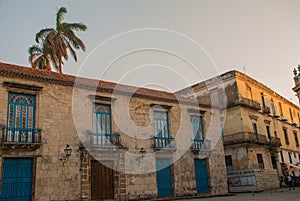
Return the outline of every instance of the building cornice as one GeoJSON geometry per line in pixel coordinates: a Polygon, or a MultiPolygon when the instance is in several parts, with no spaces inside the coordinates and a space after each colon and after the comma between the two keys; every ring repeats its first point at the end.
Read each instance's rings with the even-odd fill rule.
{"type": "MultiPolygon", "coordinates": [[[[166,101],[170,102],[175,103],[198,106],[199,105],[197,101],[182,97],[169,92],[145,88],[141,88],[133,86],[122,84],[93,79],[73,76],[71,75],[67,75],[49,71],[37,69],[11,64],[0,62],[0,76],[10,78],[17,78],[22,80],[33,81],[41,83],[45,83],[80,88],[90,90],[97,92],[101,92],[118,94],[132,97],[136,97],[158,101],[166,101]]],[[[200,105],[203,107],[209,107],[206,105],[200,105]]]]}

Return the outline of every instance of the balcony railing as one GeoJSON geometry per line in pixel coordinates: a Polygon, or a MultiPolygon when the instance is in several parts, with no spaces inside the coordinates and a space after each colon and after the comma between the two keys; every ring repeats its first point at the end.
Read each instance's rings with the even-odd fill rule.
{"type": "Polygon", "coordinates": [[[270,140],[269,138],[269,144],[270,144],[277,147],[281,146],[281,142],[280,138],[273,137],[272,136],[270,140]]]}
{"type": "Polygon", "coordinates": [[[10,146],[14,148],[19,145],[23,148],[27,148],[28,147],[33,148],[37,148],[40,146],[41,142],[41,131],[43,131],[39,128],[17,128],[3,127],[1,130],[1,137],[0,141],[1,145],[7,145],[4,147],[6,147],[10,146]],[[25,146],[28,145],[30,146],[25,146]]]}
{"type": "Polygon", "coordinates": [[[205,150],[209,150],[211,146],[211,142],[210,140],[202,139],[192,139],[192,147],[193,151],[205,150]]]}
{"type": "Polygon", "coordinates": [[[113,133],[108,133],[102,134],[104,133],[99,133],[91,132],[90,135],[90,145],[95,146],[121,146],[120,135],[121,134],[113,133]]]}
{"type": "Polygon", "coordinates": [[[242,97],[240,97],[236,100],[231,102],[228,102],[228,107],[230,107],[234,106],[239,105],[250,108],[251,109],[257,110],[257,111],[261,109],[260,105],[261,104],[256,101],[246,98],[242,97]]]}
{"type": "Polygon", "coordinates": [[[268,114],[270,114],[271,110],[270,112],[270,107],[264,106],[266,107],[262,107],[262,109],[263,113],[268,114]]]}
{"type": "Polygon", "coordinates": [[[253,143],[263,145],[268,145],[279,146],[281,145],[281,141],[280,138],[271,137],[269,140],[265,135],[264,135],[247,132],[240,132],[242,133],[231,134],[233,135],[228,135],[224,136],[224,145],[236,144],[245,143],[253,143]]]}
{"type": "Polygon", "coordinates": [[[154,144],[154,148],[159,149],[166,148],[175,149],[176,147],[176,139],[172,137],[167,137],[155,136],[154,138],[153,136],[154,144]]]}

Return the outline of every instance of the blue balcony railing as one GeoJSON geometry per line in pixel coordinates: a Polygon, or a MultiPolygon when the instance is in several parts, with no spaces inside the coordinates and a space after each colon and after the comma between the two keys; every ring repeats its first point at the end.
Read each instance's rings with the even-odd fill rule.
{"type": "Polygon", "coordinates": [[[192,149],[196,151],[207,149],[210,149],[210,140],[202,139],[192,139],[192,149]]]}
{"type": "Polygon", "coordinates": [[[1,140],[1,143],[7,143],[26,144],[41,143],[41,131],[43,131],[39,128],[16,128],[4,127],[0,130],[2,131],[0,142],[1,140]]]}
{"type": "Polygon", "coordinates": [[[176,148],[176,139],[172,137],[165,137],[155,136],[154,138],[153,136],[154,142],[154,148],[159,148],[157,149],[166,148],[176,148]]]}
{"type": "Polygon", "coordinates": [[[104,133],[98,133],[92,132],[91,134],[90,132],[91,139],[90,137],[91,143],[91,145],[98,146],[121,146],[120,138],[120,134],[114,133],[108,133],[102,134],[104,133]]]}

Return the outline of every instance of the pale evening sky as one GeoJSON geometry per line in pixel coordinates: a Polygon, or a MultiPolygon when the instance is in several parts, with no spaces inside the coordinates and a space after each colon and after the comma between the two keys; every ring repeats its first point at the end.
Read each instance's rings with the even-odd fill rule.
{"type": "Polygon", "coordinates": [[[25,1],[7,0],[0,0],[0,25],[1,29],[0,46],[0,61],[15,64],[29,66],[27,49],[34,43],[34,34],[44,27],[55,27],[55,15],[59,7],[64,6],[69,10],[65,18],[65,22],[84,22],[89,29],[85,32],[78,32],[78,36],[84,41],[87,47],[86,52],[78,51],[78,61],[76,64],[71,58],[64,64],[64,73],[95,78],[147,87],[151,87],[174,91],[224,72],[234,69],[244,72],[244,66],[246,74],[256,79],[293,102],[298,103],[293,90],[293,75],[292,71],[300,62],[300,0],[189,0],[185,1],[167,0],[97,1],[88,0],[84,1],[29,0],[25,1]]]}

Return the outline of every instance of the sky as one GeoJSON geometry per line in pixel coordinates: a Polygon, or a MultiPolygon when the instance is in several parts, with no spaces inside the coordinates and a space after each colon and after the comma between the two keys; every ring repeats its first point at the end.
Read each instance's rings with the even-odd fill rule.
{"type": "Polygon", "coordinates": [[[67,22],[83,22],[89,29],[85,32],[77,32],[78,36],[83,40],[87,48],[85,52],[77,51],[78,61],[74,62],[72,58],[66,61],[63,69],[64,73],[139,86],[171,91],[175,91],[195,83],[203,81],[216,75],[231,70],[239,70],[269,87],[281,95],[297,104],[298,102],[292,89],[294,85],[292,71],[300,62],[300,0],[294,0],[161,0],[102,1],[90,0],[81,1],[77,0],[70,1],[62,0],[57,1],[33,0],[20,1],[14,0],[0,0],[0,25],[1,29],[0,46],[0,61],[19,65],[30,66],[27,49],[34,44],[34,36],[40,29],[48,27],[55,27],[55,14],[62,5],[69,9],[64,19],[67,22]]]}

